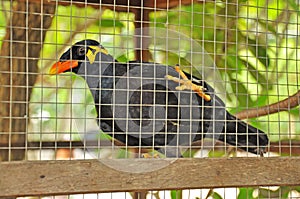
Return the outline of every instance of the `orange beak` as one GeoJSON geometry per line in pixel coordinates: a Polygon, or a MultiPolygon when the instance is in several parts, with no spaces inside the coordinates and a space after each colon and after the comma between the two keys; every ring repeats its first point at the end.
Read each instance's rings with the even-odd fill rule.
{"type": "Polygon", "coordinates": [[[57,62],[55,64],[54,63],[50,69],[49,73],[52,75],[57,74],[59,74],[66,71],[72,69],[70,68],[74,68],[78,66],[78,61],[68,60],[69,61],[57,62]]]}

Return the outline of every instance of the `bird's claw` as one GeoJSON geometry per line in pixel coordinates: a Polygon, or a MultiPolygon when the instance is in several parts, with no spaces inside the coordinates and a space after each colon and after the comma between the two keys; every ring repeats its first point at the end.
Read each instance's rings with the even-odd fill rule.
{"type": "Polygon", "coordinates": [[[151,154],[152,153],[144,153],[140,156],[142,156],[142,158],[160,158],[159,154],[155,153],[151,154]]]}
{"type": "Polygon", "coordinates": [[[190,81],[181,69],[180,69],[179,65],[176,65],[175,68],[175,70],[179,73],[182,78],[182,79],[177,78],[170,75],[166,75],[165,78],[167,79],[181,84],[181,85],[176,87],[176,90],[184,90],[189,89],[194,91],[201,97],[206,101],[210,101],[211,99],[210,95],[209,95],[205,93],[204,94],[204,90],[207,90],[202,86],[194,84],[191,80],[190,81]]]}

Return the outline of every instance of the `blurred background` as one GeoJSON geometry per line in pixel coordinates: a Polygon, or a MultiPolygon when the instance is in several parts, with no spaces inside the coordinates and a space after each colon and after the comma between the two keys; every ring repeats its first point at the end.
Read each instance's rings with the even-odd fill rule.
{"type": "MultiPolygon", "coordinates": [[[[28,160],[89,159],[93,157],[84,150],[79,131],[78,120],[73,116],[83,113],[86,120],[86,126],[98,126],[94,119],[96,115],[91,94],[88,92],[83,95],[74,95],[74,89],[82,89],[86,87],[84,80],[69,73],[58,76],[48,76],[49,67],[74,43],[87,38],[99,41],[117,61],[126,62],[138,59],[174,66],[179,63],[188,69],[191,65],[190,61],[191,42],[184,42],[176,52],[161,48],[156,49],[154,43],[149,43],[149,50],[141,49],[135,36],[136,30],[144,27],[168,29],[183,34],[201,46],[218,71],[225,90],[218,90],[229,112],[235,114],[252,109],[257,109],[284,100],[299,92],[300,73],[299,52],[299,2],[294,0],[277,0],[205,1],[124,1],[54,1],[42,2],[33,0],[19,1],[0,1],[0,40],[1,86],[0,95],[1,99],[0,112],[1,131],[0,138],[0,161],[28,160]]],[[[134,193],[107,193],[45,197],[41,198],[194,198],[300,198],[300,187],[275,186],[270,187],[233,188],[185,190],[151,191],[138,196],[134,193]]],[[[264,157],[281,156],[300,156],[300,127],[299,98],[295,106],[280,107],[275,113],[243,117],[247,122],[267,133],[271,142],[264,157]]],[[[233,149],[218,142],[215,149],[208,152],[206,157],[233,157],[252,156],[251,154],[233,149]]],[[[193,157],[203,157],[198,149],[189,150],[193,157]]],[[[124,148],[118,151],[118,158],[127,157],[124,148]]],[[[110,150],[104,150],[105,157],[110,157],[110,150]]],[[[103,140],[109,139],[103,135],[103,140]]]]}

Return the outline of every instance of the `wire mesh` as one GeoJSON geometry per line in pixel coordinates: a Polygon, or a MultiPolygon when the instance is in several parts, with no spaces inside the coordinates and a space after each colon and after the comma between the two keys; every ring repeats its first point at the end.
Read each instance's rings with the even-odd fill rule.
{"type": "MultiPolygon", "coordinates": [[[[2,129],[0,135],[0,161],[31,160],[57,160],[96,159],[118,170],[129,172],[150,172],[149,168],[133,168],[117,163],[110,164],[106,160],[150,157],[164,159],[166,164],[154,165],[151,172],[166,167],[177,158],[205,158],[250,157],[299,156],[299,132],[299,92],[300,70],[298,64],[298,20],[299,6],[297,1],[214,1],[160,0],[146,1],[45,1],[26,0],[22,1],[1,1],[0,20],[1,104],[0,119],[2,129]],[[78,61],[69,63],[60,70],[59,65],[69,60],[78,61]],[[176,65],[187,74],[186,78],[176,69],[176,65]],[[97,41],[101,44],[91,43],[86,39],[97,41]],[[52,72],[57,74],[48,74],[52,65],[52,72]]],[[[52,196],[62,198],[300,198],[299,187],[277,186],[271,187],[202,189],[107,193],[52,196]]]]}

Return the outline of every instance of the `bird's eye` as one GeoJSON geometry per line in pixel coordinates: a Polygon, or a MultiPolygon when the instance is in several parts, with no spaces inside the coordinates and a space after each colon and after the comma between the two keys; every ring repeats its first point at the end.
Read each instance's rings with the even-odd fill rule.
{"type": "Polygon", "coordinates": [[[77,52],[79,56],[84,56],[86,53],[86,48],[85,47],[82,47],[78,48],[77,52]]]}

